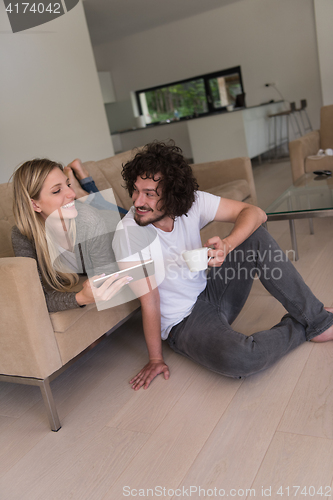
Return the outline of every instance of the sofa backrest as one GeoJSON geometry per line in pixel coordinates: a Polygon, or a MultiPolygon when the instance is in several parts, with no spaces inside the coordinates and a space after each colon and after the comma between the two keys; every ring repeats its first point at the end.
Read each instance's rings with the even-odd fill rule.
{"type": "MultiPolygon", "coordinates": [[[[219,194],[211,189],[231,182],[238,181],[246,181],[248,185],[250,195],[250,199],[245,201],[256,205],[257,203],[256,191],[254,181],[251,160],[247,157],[239,157],[236,158],[191,165],[194,175],[198,183],[200,190],[211,192],[214,194],[219,194]]],[[[230,197],[225,195],[221,194],[221,196],[230,197]]]]}
{"type": "Polygon", "coordinates": [[[12,207],[13,203],[13,196],[12,183],[5,183],[0,185],[0,258],[5,257],[11,257],[14,255],[11,243],[11,227],[15,224],[13,215],[13,211],[12,207]]]}
{"type": "Polygon", "coordinates": [[[321,107],[320,118],[320,145],[323,150],[330,148],[333,149],[333,105],[330,105],[321,107]]]}
{"type": "Polygon", "coordinates": [[[140,148],[137,149],[118,154],[112,157],[98,161],[92,162],[85,162],[84,165],[92,176],[99,190],[107,189],[112,187],[117,204],[122,207],[128,210],[132,205],[132,201],[124,187],[124,181],[121,174],[122,168],[125,163],[133,158],[140,148]]]}

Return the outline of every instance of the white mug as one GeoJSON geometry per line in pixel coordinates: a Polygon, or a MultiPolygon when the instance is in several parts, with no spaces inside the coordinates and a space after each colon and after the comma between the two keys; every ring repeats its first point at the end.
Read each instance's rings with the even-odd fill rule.
{"type": "Polygon", "coordinates": [[[207,269],[209,260],[208,253],[209,247],[200,248],[183,252],[182,255],[188,267],[191,272],[196,272],[207,269]]]}

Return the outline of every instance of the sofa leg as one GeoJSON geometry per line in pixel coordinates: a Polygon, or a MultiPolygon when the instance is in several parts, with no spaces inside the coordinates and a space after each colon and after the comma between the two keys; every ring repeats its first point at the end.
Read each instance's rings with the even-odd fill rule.
{"type": "Polygon", "coordinates": [[[61,427],[61,426],[56,407],[51,390],[49,380],[48,378],[40,381],[39,385],[42,395],[46,409],[48,418],[50,423],[51,430],[57,432],[61,427]]]}
{"type": "Polygon", "coordinates": [[[61,427],[60,421],[58,415],[56,407],[51,390],[50,385],[50,381],[49,377],[42,379],[27,377],[15,376],[0,374],[0,381],[13,383],[17,383],[25,385],[30,385],[37,386],[40,388],[46,409],[50,425],[52,431],[58,431],[61,427]]]}

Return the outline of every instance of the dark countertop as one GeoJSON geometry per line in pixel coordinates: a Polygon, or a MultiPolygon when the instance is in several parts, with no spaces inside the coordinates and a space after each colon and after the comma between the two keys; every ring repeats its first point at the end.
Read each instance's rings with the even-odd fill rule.
{"type": "Polygon", "coordinates": [[[112,132],[111,135],[121,134],[135,131],[140,130],[144,130],[165,125],[180,123],[185,122],[191,120],[203,118],[210,116],[215,116],[221,114],[231,113],[241,111],[247,109],[251,109],[271,104],[275,104],[285,102],[281,100],[277,101],[271,100],[272,101],[265,102],[258,105],[243,107],[234,108],[232,111],[229,111],[225,108],[211,112],[203,113],[197,116],[193,115],[179,119],[170,120],[161,122],[157,122],[150,124],[145,127],[135,127],[112,132]]]}

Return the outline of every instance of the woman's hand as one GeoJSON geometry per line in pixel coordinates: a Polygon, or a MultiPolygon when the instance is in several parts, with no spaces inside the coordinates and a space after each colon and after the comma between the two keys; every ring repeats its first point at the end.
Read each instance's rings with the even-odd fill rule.
{"type": "Polygon", "coordinates": [[[132,389],[137,390],[143,386],[145,390],[148,388],[152,380],[159,374],[163,373],[165,380],[169,379],[170,374],[168,366],[165,364],[163,359],[151,359],[135,377],[130,380],[130,384],[132,384],[132,389]]]}
{"type": "Polygon", "coordinates": [[[106,301],[110,299],[125,285],[129,283],[134,278],[128,276],[118,279],[118,273],[109,278],[99,287],[94,287],[93,281],[97,278],[103,277],[105,275],[95,276],[86,280],[83,284],[82,290],[76,294],[76,300],[79,305],[85,305],[96,302],[101,301],[106,301]]]}

